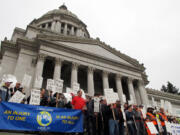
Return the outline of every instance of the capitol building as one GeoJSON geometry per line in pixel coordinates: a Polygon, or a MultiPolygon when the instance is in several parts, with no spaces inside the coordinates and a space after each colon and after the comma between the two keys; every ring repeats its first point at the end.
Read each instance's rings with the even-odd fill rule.
{"type": "MultiPolygon", "coordinates": [[[[93,39],[88,31],[85,23],[77,17],[74,13],[70,12],[66,6],[62,5],[57,9],[48,12],[39,18],[35,19],[27,25],[26,29],[16,27],[10,40],[6,38],[1,42],[1,65],[2,69],[0,73],[0,78],[5,74],[11,74],[15,75],[18,81],[21,82],[25,74],[31,75],[32,79],[30,89],[34,87],[35,78],[42,75],[43,79],[42,87],[46,88],[47,79],[60,79],[64,80],[63,91],[65,92],[67,87],[72,88],[73,83],[79,83],[81,88],[87,93],[92,96],[96,93],[103,95],[106,88],[113,88],[114,92],[117,92],[120,100],[123,104],[123,95],[125,95],[127,101],[132,99],[137,105],[141,104],[148,105],[152,104],[152,99],[159,105],[161,100],[168,101],[172,104],[172,109],[180,111],[180,97],[154,90],[145,88],[149,82],[146,74],[144,65],[138,62],[137,60],[126,55],[99,40],[99,38],[93,39]]],[[[30,93],[30,91],[26,93],[30,93]]]]}

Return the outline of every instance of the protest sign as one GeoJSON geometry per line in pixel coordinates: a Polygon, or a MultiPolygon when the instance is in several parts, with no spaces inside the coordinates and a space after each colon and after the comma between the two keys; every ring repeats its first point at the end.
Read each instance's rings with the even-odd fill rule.
{"type": "Polygon", "coordinates": [[[79,83],[75,83],[74,81],[73,86],[72,90],[73,90],[76,95],[78,91],[79,91],[80,87],[79,83]]]}
{"type": "Polygon", "coordinates": [[[50,91],[54,91],[55,90],[55,86],[54,81],[53,79],[47,79],[47,84],[46,89],[50,91]]]}
{"type": "Polygon", "coordinates": [[[74,95],[74,92],[71,88],[67,87],[66,88],[66,93],[70,93],[69,94],[73,93],[74,95]]]}
{"type": "Polygon", "coordinates": [[[84,90],[81,89],[82,93],[82,99],[83,97],[86,101],[86,96],[84,90]]]}
{"type": "Polygon", "coordinates": [[[105,99],[106,97],[107,104],[111,104],[115,103],[114,96],[114,94],[113,89],[104,89],[105,99]]]}
{"type": "Polygon", "coordinates": [[[25,74],[23,79],[22,82],[22,86],[26,87],[27,88],[31,87],[30,86],[31,80],[32,77],[29,75],[25,74]]]}
{"type": "Polygon", "coordinates": [[[40,105],[40,90],[32,89],[31,92],[30,104],[33,105],[40,105]]]}
{"type": "Polygon", "coordinates": [[[153,123],[154,122],[146,122],[147,125],[152,135],[153,134],[158,134],[158,132],[156,128],[153,123]]]}
{"type": "Polygon", "coordinates": [[[98,97],[94,97],[94,112],[99,112],[99,103],[100,99],[98,97]]]}
{"type": "Polygon", "coordinates": [[[141,108],[141,110],[144,120],[146,117],[146,110],[144,106],[142,110],[141,108]]]}
{"type": "Polygon", "coordinates": [[[28,131],[32,132],[37,131],[42,133],[43,134],[42,132],[51,133],[49,132],[69,133],[78,133],[83,132],[83,117],[82,112],[81,110],[67,109],[51,107],[47,107],[30,105],[16,103],[2,102],[0,104],[0,117],[1,115],[0,122],[0,130],[10,131],[22,131],[20,132],[28,131]]]}
{"type": "Polygon", "coordinates": [[[180,135],[180,124],[176,124],[172,123],[171,122],[170,127],[171,125],[172,135],[180,135]]]}
{"type": "Polygon", "coordinates": [[[63,83],[64,81],[60,79],[56,79],[55,81],[54,79],[55,90],[54,88],[54,93],[58,92],[56,93],[62,93],[63,89],[63,83]]]}
{"type": "Polygon", "coordinates": [[[25,95],[19,91],[17,90],[14,95],[13,95],[9,101],[10,102],[19,103],[23,102],[22,101],[25,97],[25,95]]]}
{"type": "Polygon", "coordinates": [[[113,97],[114,95],[114,100],[115,102],[119,100],[119,97],[117,92],[114,92],[113,97]]]}
{"type": "Polygon", "coordinates": [[[168,133],[172,133],[171,124],[172,123],[170,123],[166,121],[165,120],[165,125],[168,133]]]}
{"type": "Polygon", "coordinates": [[[63,94],[67,100],[67,102],[71,102],[72,100],[72,95],[69,93],[63,93],[63,94]]]}
{"type": "Polygon", "coordinates": [[[43,77],[39,76],[36,76],[34,86],[35,88],[40,89],[42,87],[43,77]]]}

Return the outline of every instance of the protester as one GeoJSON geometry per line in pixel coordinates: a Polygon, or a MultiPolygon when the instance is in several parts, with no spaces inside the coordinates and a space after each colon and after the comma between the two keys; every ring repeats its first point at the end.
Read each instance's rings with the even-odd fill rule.
{"type": "Polygon", "coordinates": [[[125,130],[123,129],[125,129],[124,124],[123,111],[122,113],[121,104],[119,100],[117,101],[116,102],[116,107],[118,111],[119,115],[118,113],[119,119],[119,135],[124,135],[125,130]]]}
{"type": "Polygon", "coordinates": [[[125,111],[127,123],[128,130],[128,134],[131,135],[136,135],[136,128],[134,120],[134,114],[132,110],[132,105],[130,105],[127,107],[127,111],[125,111]]]}
{"type": "MultiPolygon", "coordinates": [[[[80,89],[77,93],[77,96],[74,96],[72,100],[72,103],[73,109],[80,110],[84,111],[83,112],[87,109],[86,104],[85,98],[84,100],[82,97],[82,92],[80,89]]],[[[83,115],[83,119],[84,123],[83,121],[83,126],[84,130],[86,126],[85,120],[84,122],[85,118],[86,120],[86,116],[84,112],[83,115]]]]}
{"type": "Polygon", "coordinates": [[[116,104],[112,104],[108,106],[107,114],[109,115],[107,115],[109,119],[108,124],[109,122],[109,135],[119,135],[119,124],[118,123],[119,119],[118,115],[118,111],[116,107],[116,104]]]}
{"type": "Polygon", "coordinates": [[[52,107],[56,107],[56,97],[53,96],[53,91],[49,91],[48,96],[48,106],[52,107]]]}
{"type": "Polygon", "coordinates": [[[66,102],[67,102],[63,94],[61,93],[57,93],[55,94],[56,100],[56,107],[59,108],[65,108],[66,102]]]}
{"type": "Polygon", "coordinates": [[[106,99],[102,99],[101,104],[100,112],[102,113],[102,118],[103,120],[102,125],[104,128],[103,127],[104,131],[103,129],[104,135],[109,135],[109,118],[107,116],[108,111],[108,107],[107,104],[106,99]]]}
{"type": "Polygon", "coordinates": [[[164,109],[162,108],[160,108],[160,112],[157,114],[159,114],[159,118],[161,123],[162,129],[163,127],[163,132],[162,133],[163,135],[167,135],[167,130],[165,125],[165,121],[168,121],[167,117],[164,112],[164,109]]]}
{"type": "Polygon", "coordinates": [[[48,106],[48,98],[45,94],[46,92],[44,88],[42,88],[40,94],[40,105],[43,106],[48,106]]]}
{"type": "Polygon", "coordinates": [[[11,93],[11,95],[12,97],[17,90],[23,93],[24,94],[23,88],[21,87],[21,83],[17,82],[15,86],[16,87],[14,87],[10,89],[11,93]]]}
{"type": "Polygon", "coordinates": [[[84,108],[86,104],[85,98],[84,100],[82,97],[82,92],[80,89],[77,93],[77,97],[76,95],[72,100],[73,109],[84,110],[84,108]]]}
{"type": "Polygon", "coordinates": [[[137,129],[137,135],[145,135],[144,128],[143,118],[141,114],[141,111],[136,104],[135,106],[134,104],[133,109],[133,110],[135,118],[135,122],[137,129]]]}
{"type": "MultiPolygon", "coordinates": [[[[156,128],[159,133],[158,122],[157,124],[156,114],[154,114],[154,108],[152,107],[148,107],[147,110],[146,118],[146,122],[152,122],[156,128]]],[[[152,135],[148,127],[146,127],[148,135],[152,135]]]]}
{"type": "Polygon", "coordinates": [[[0,87],[0,102],[3,101],[9,101],[9,100],[11,96],[11,92],[9,88],[12,82],[10,81],[6,81],[3,86],[0,87]]]}

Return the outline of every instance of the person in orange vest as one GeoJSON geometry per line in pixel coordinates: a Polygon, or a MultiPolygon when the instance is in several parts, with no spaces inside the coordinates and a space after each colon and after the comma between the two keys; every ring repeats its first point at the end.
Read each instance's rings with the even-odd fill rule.
{"type": "Polygon", "coordinates": [[[165,125],[165,121],[168,121],[167,117],[164,112],[164,109],[162,108],[160,108],[159,118],[161,123],[162,129],[163,127],[163,132],[162,133],[163,135],[167,135],[167,130],[165,125]]]}
{"type": "MultiPolygon", "coordinates": [[[[153,123],[159,133],[159,131],[158,124],[156,119],[156,115],[152,112],[154,112],[154,108],[152,107],[148,107],[147,110],[146,118],[146,122],[153,122],[153,123]]],[[[153,135],[155,134],[151,134],[151,133],[147,126],[146,127],[148,135],[153,135]]]]}

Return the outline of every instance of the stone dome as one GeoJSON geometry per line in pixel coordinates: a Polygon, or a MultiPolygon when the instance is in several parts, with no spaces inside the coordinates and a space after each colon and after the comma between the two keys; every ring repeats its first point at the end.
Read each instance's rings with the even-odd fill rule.
{"type": "Polygon", "coordinates": [[[51,15],[65,15],[73,17],[77,19],[79,18],[76,16],[76,15],[69,11],[65,5],[63,5],[58,8],[60,9],[55,9],[47,12],[47,13],[42,16],[43,17],[45,17],[51,15]]]}
{"type": "Polygon", "coordinates": [[[49,11],[45,14],[39,18],[32,21],[31,24],[36,26],[40,28],[47,29],[57,33],[62,34],[66,36],[74,36],[86,38],[90,38],[89,32],[88,32],[86,28],[87,26],[74,14],[70,11],[69,11],[67,7],[63,4],[63,5],[58,8],[60,9],[56,9],[49,11]]]}

